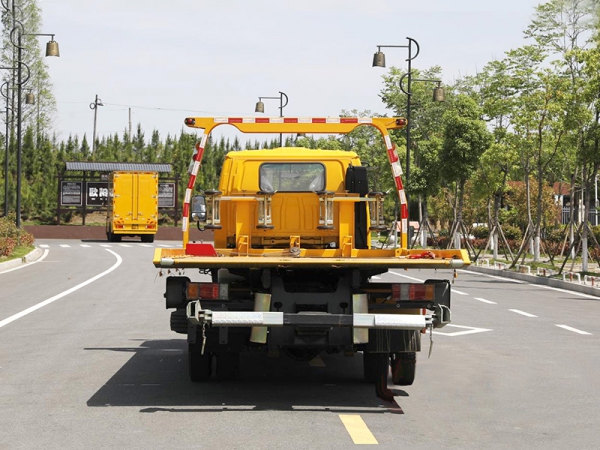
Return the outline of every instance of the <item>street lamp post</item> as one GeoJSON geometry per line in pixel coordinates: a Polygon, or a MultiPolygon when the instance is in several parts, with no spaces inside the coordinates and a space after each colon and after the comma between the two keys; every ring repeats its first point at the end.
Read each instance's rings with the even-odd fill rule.
{"type": "Polygon", "coordinates": [[[10,34],[11,42],[17,49],[17,134],[17,163],[16,222],[17,229],[21,227],[21,181],[22,163],[21,159],[22,141],[22,94],[23,86],[29,79],[29,68],[22,60],[22,36],[50,36],[51,40],[46,44],[46,56],[60,56],[59,53],[58,43],[54,40],[54,34],[35,33],[23,33],[23,26],[19,21],[15,20],[17,25],[12,29],[10,34]],[[26,79],[22,81],[22,67],[25,65],[28,71],[28,75],[26,79]],[[14,43],[13,36],[17,31],[17,44],[14,43]]]}
{"type": "MultiPolygon", "coordinates": [[[[263,99],[276,99],[280,100],[280,107],[279,105],[280,113],[280,117],[283,117],[283,109],[288,103],[288,97],[284,92],[279,91],[280,96],[276,97],[259,97],[259,101],[256,103],[255,112],[264,113],[264,106],[263,99]],[[285,105],[283,101],[285,97],[285,105]]],[[[280,146],[283,146],[282,134],[280,134],[280,146]]]]}
{"type": "MultiPolygon", "coordinates": [[[[9,111],[12,109],[9,107],[8,84],[10,83],[6,80],[0,87],[0,94],[4,97],[6,102],[5,109],[5,150],[4,173],[5,176],[4,191],[5,200],[4,205],[4,217],[8,216],[9,209],[8,205],[9,197],[9,185],[8,181],[9,167],[9,111]],[[4,90],[6,89],[6,95],[4,90]]],[[[14,68],[2,67],[1,69],[12,69],[14,68]]]]}
{"type": "Polygon", "coordinates": [[[94,102],[90,103],[89,108],[90,106],[90,109],[94,110],[94,119],[93,132],[92,153],[92,157],[93,159],[95,153],[96,137],[97,112],[98,106],[104,106],[101,99],[99,99],[97,94],[96,94],[94,102]]]}
{"type": "MultiPolygon", "coordinates": [[[[411,65],[413,60],[419,55],[420,49],[418,42],[410,37],[407,37],[408,43],[407,45],[377,45],[378,51],[374,54],[372,67],[386,67],[385,62],[385,54],[381,52],[381,48],[408,48],[408,57],[406,61],[408,62],[408,92],[411,92],[412,76],[412,69],[411,65]],[[415,54],[413,56],[413,43],[416,48],[415,54]]],[[[410,159],[411,137],[411,95],[407,95],[406,117],[407,121],[406,132],[406,153],[405,176],[406,185],[408,188],[410,173],[410,159]]],[[[408,192],[406,192],[407,206],[410,215],[409,199],[408,192]]]]}
{"type": "MultiPolygon", "coordinates": [[[[437,102],[441,102],[445,101],[445,94],[444,90],[441,86],[441,80],[423,79],[413,79],[412,74],[412,69],[411,62],[419,55],[420,49],[418,42],[407,36],[408,45],[377,45],[378,51],[374,54],[373,63],[373,67],[385,67],[385,56],[381,49],[386,47],[399,48],[408,48],[408,72],[403,75],[399,82],[399,86],[403,93],[407,95],[406,112],[407,125],[406,128],[406,153],[405,176],[406,185],[408,188],[410,175],[410,155],[412,142],[411,135],[412,122],[411,117],[412,81],[433,82],[437,83],[437,87],[433,91],[433,100],[437,102]],[[405,90],[403,82],[407,77],[407,86],[405,90]],[[416,51],[413,56],[413,44],[415,45],[416,51]]],[[[409,220],[410,218],[409,196],[407,191],[406,194],[407,207],[409,212],[409,220]]]]}

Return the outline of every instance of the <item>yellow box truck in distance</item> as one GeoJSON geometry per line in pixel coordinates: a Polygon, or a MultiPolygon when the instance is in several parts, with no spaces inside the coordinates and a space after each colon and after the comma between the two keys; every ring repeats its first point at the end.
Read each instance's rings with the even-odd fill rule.
{"type": "Polygon", "coordinates": [[[143,242],[153,242],[158,226],[158,172],[130,172],[120,171],[111,173],[109,181],[109,198],[107,208],[106,232],[108,241],[113,242],[120,242],[123,236],[140,236],[143,242]]]}

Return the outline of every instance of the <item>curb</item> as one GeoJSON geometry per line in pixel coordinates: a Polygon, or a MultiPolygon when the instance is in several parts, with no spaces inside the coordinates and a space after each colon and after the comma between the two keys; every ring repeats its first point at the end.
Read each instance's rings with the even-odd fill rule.
{"type": "Polygon", "coordinates": [[[0,263],[0,273],[20,266],[31,262],[35,261],[41,257],[43,253],[43,250],[37,247],[35,249],[25,256],[21,258],[18,258],[4,262],[0,263]]]}
{"type": "Polygon", "coordinates": [[[597,297],[600,297],[600,288],[574,283],[546,277],[521,273],[518,273],[506,270],[480,267],[474,266],[470,266],[462,270],[475,272],[523,281],[530,283],[548,286],[566,290],[578,292],[597,297]]]}

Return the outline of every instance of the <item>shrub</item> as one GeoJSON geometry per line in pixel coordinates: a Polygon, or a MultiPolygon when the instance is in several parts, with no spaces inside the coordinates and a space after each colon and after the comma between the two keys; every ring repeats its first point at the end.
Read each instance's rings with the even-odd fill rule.
{"type": "Polygon", "coordinates": [[[506,239],[509,241],[513,240],[517,241],[521,240],[523,235],[521,230],[519,227],[508,224],[504,224],[503,226],[502,224],[502,230],[506,239]]]}
{"type": "Polygon", "coordinates": [[[15,225],[15,218],[13,214],[12,216],[4,217],[0,218],[0,256],[6,257],[11,255],[17,246],[31,246],[34,242],[34,236],[22,229],[17,228],[15,225]]]}
{"type": "Polygon", "coordinates": [[[477,239],[487,239],[489,236],[490,231],[488,227],[486,226],[476,226],[478,227],[474,227],[472,231],[472,235],[477,239]]]}

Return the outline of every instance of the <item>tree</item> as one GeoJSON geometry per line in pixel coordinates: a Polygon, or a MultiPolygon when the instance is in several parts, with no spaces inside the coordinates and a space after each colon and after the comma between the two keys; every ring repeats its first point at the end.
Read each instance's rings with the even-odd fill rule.
{"type": "Polygon", "coordinates": [[[440,171],[440,177],[447,183],[455,183],[457,203],[455,208],[456,216],[453,227],[453,232],[459,233],[464,230],[463,219],[463,209],[465,193],[465,184],[478,165],[480,156],[488,149],[492,142],[492,136],[481,117],[482,111],[473,99],[468,96],[462,94],[455,97],[451,108],[446,111],[443,116],[444,131],[443,136],[443,142],[440,153],[440,159],[444,164],[440,171]]]}

